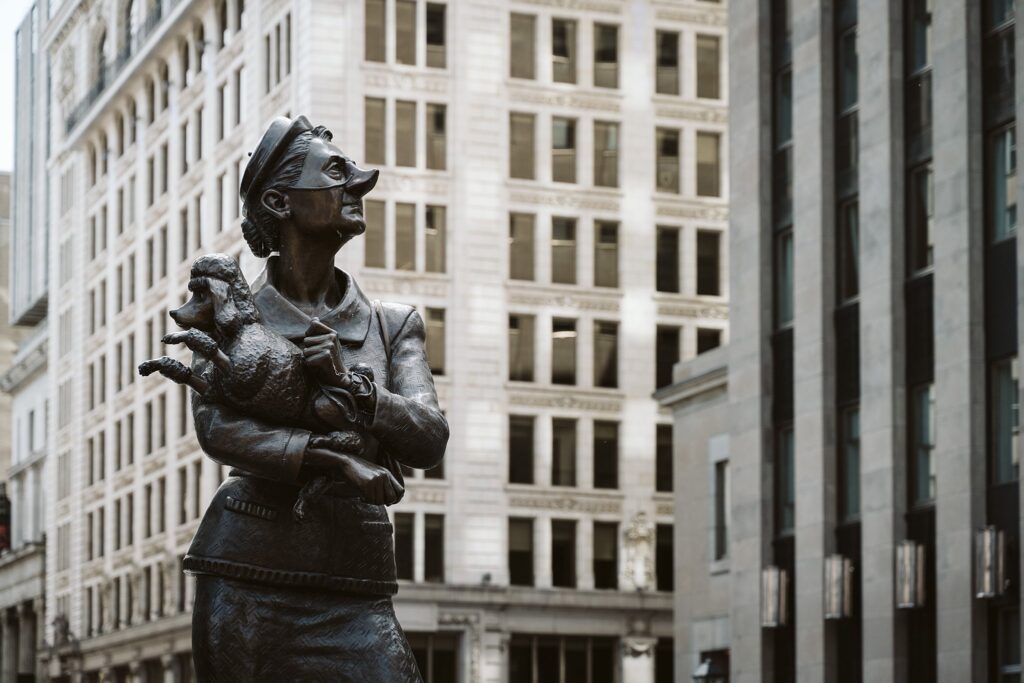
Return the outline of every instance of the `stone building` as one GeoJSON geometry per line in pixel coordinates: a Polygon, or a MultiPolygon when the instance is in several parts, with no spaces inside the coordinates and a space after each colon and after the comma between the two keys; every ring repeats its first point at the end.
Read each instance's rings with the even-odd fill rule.
{"type": "Polygon", "coordinates": [[[41,2],[41,50],[50,64],[46,158],[53,297],[49,319],[49,395],[46,614],[68,628],[47,631],[46,671],[57,680],[189,680],[191,580],[180,574],[180,559],[224,470],[198,451],[184,391],[159,377],[137,378],[138,361],[162,354],[167,309],[183,301],[190,260],[207,250],[236,254],[250,279],[260,270],[240,239],[237,185],[249,151],[272,116],[301,113],[333,130],[336,142],[364,164],[382,168],[381,181],[366,203],[368,234],[345,248],[338,261],[371,297],[414,303],[426,320],[430,360],[453,435],[443,468],[409,475],[406,499],[392,510],[401,589],[395,604],[429,683],[557,680],[639,682],[672,680],[672,521],[670,415],[650,397],[678,361],[724,342],[726,330],[726,57],[724,4],[705,0],[601,2],[366,0],[70,0],[41,2]]]}
{"type": "Polygon", "coordinates": [[[1018,374],[1020,295],[1015,122],[1024,101],[1014,59],[1023,44],[1015,31],[1014,3],[997,0],[887,3],[772,0],[729,11],[732,154],[730,168],[731,342],[727,348],[677,367],[674,385],[658,395],[676,410],[677,443],[677,546],[686,546],[677,566],[676,639],[680,668],[708,660],[731,667],[731,681],[1010,681],[1021,676],[1018,374]]]}

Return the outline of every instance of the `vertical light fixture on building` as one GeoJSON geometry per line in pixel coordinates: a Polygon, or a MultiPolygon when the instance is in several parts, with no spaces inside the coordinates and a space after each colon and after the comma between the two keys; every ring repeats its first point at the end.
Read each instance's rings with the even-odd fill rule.
{"type": "Polygon", "coordinates": [[[786,611],[788,584],[787,571],[777,566],[770,566],[762,569],[761,604],[761,624],[763,628],[779,628],[786,625],[788,615],[786,611]]]}
{"type": "Polygon", "coordinates": [[[846,618],[853,616],[853,604],[852,577],[854,569],[851,560],[838,554],[832,554],[825,558],[824,572],[825,588],[825,610],[824,619],[829,620],[834,620],[846,618]]]}
{"type": "Polygon", "coordinates": [[[925,606],[926,597],[925,574],[926,563],[925,546],[910,540],[904,540],[897,547],[896,573],[897,581],[896,608],[901,609],[912,609],[925,606]]]}
{"type": "Polygon", "coordinates": [[[989,525],[978,531],[976,535],[975,550],[976,569],[975,573],[976,589],[976,597],[984,599],[999,597],[1005,592],[1005,550],[1004,533],[993,525],[989,525]]]}

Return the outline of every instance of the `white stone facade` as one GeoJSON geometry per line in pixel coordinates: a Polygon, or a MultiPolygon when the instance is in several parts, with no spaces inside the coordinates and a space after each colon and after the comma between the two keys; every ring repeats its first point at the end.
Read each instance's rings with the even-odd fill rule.
{"type": "Polygon", "coordinates": [[[678,346],[662,356],[690,358],[698,349],[698,328],[726,337],[726,174],[718,161],[727,157],[725,7],[716,2],[445,2],[280,0],[173,1],[72,1],[51,10],[41,42],[52,67],[48,168],[51,272],[49,374],[51,467],[47,467],[47,623],[66,615],[72,642],[50,652],[48,675],[97,680],[188,680],[191,580],[181,579],[178,564],[224,471],[198,451],[180,389],[159,377],[137,378],[137,362],[166,352],[159,343],[169,309],[183,301],[190,261],[201,252],[236,254],[251,280],[262,267],[240,240],[236,187],[247,154],[272,116],[304,114],[331,129],[339,146],[360,161],[380,152],[368,149],[367,99],[384,101],[383,162],[380,182],[368,199],[382,202],[383,257],[378,266],[361,238],[344,249],[337,260],[371,297],[411,303],[424,312],[438,391],[452,434],[442,476],[411,475],[405,500],[393,509],[411,528],[412,561],[396,601],[399,617],[430,671],[426,681],[524,681],[521,664],[552,642],[563,661],[580,645],[596,663],[607,645],[612,666],[594,666],[593,681],[670,680],[665,660],[655,667],[655,652],[671,652],[671,596],[652,583],[637,591],[628,557],[652,562],[654,525],[673,523],[672,493],[656,491],[656,425],[671,422],[654,400],[657,326],[678,346]],[[509,415],[533,416],[533,482],[509,483],[509,415]],[[509,380],[509,314],[534,316],[533,381],[509,380]],[[532,586],[510,586],[509,518],[532,519],[532,586]],[[534,115],[533,179],[510,178],[510,114],[534,115]],[[615,488],[594,488],[594,421],[618,423],[615,488]],[[510,279],[510,213],[533,215],[532,280],[510,279]],[[574,485],[553,486],[553,419],[575,419],[574,485]],[[512,14],[534,17],[534,78],[510,77],[512,14]],[[553,384],[552,319],[573,319],[575,384],[553,384]],[[656,94],[655,32],[677,33],[678,95],[656,94]],[[556,117],[574,119],[574,182],[553,181],[552,129],[556,117]],[[595,322],[616,324],[617,366],[612,387],[595,386],[595,322]],[[657,128],[677,131],[679,192],[657,191],[657,128]],[[595,185],[594,123],[615,123],[615,187],[595,185]],[[596,586],[593,530],[601,522],[615,524],[614,590],[596,586]],[[595,87],[595,25],[615,26],[616,87],[595,87]],[[554,22],[573,21],[575,83],[554,82],[554,22]],[[562,283],[566,240],[555,265],[552,218],[573,218],[574,284],[562,283]],[[674,285],[656,292],[657,225],[673,234],[674,285]],[[571,572],[552,557],[552,520],[574,522],[571,572]],[[366,13],[383,11],[384,61],[367,60],[366,13]],[[698,285],[698,231],[717,240],[712,257],[716,286],[698,285]],[[697,97],[697,37],[715,56],[717,77],[697,97]],[[595,244],[596,220],[616,225],[613,246],[595,244]],[[426,207],[444,208],[443,253],[438,261],[438,234],[426,207]],[[698,189],[698,145],[710,142],[711,157],[698,189]],[[396,123],[413,111],[412,149],[396,123]],[[400,27],[415,16],[414,50],[400,27]],[[641,511],[652,526],[626,534],[641,511]],[[552,587],[566,570],[576,588],[552,587]],[[607,275],[614,262],[614,286],[592,286],[607,275]],[[101,50],[108,68],[97,86],[101,50]]]}

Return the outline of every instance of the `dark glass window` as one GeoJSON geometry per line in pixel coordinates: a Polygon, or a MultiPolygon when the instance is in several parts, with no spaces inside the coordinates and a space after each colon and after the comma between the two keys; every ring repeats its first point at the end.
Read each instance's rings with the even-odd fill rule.
{"type": "Polygon", "coordinates": [[[912,505],[923,503],[933,500],[935,495],[935,471],[933,457],[935,442],[934,403],[934,392],[932,383],[913,388],[910,393],[910,408],[909,443],[911,456],[910,501],[912,505]]]}
{"type": "Polygon", "coordinates": [[[533,79],[535,75],[535,56],[536,16],[514,13],[511,15],[510,28],[511,35],[510,42],[511,49],[510,64],[510,76],[517,78],[533,79]]]}
{"type": "Polygon", "coordinates": [[[618,324],[613,322],[595,321],[594,326],[594,387],[613,388],[618,387],[618,324]]]}
{"type": "Polygon", "coordinates": [[[608,187],[618,187],[618,156],[619,128],[618,123],[598,121],[594,121],[594,138],[593,181],[595,186],[608,187]]]}
{"type": "Polygon", "coordinates": [[[857,297],[859,292],[859,211],[858,202],[854,200],[841,205],[838,214],[838,276],[837,291],[839,302],[843,303],[857,297]]]}
{"type": "Polygon", "coordinates": [[[674,549],[673,528],[672,524],[656,524],[655,572],[656,591],[674,591],[674,549]]]}
{"type": "Polygon", "coordinates": [[[509,417],[509,483],[533,484],[534,480],[534,430],[535,418],[531,416],[513,416],[509,417]]]}
{"type": "Polygon", "coordinates": [[[618,525],[613,522],[595,522],[593,528],[593,563],[594,585],[596,589],[616,589],[618,585],[618,525]]]}
{"type": "Polygon", "coordinates": [[[576,348],[577,338],[576,321],[572,319],[554,318],[552,322],[552,376],[551,380],[553,384],[561,384],[572,385],[576,384],[576,348]]]}
{"type": "Polygon", "coordinates": [[[426,3],[426,55],[428,67],[442,68],[446,66],[446,4],[426,3]]]}
{"type": "Polygon", "coordinates": [[[618,423],[605,421],[595,421],[593,439],[593,487],[600,489],[618,489],[619,430],[618,423]]]}
{"type": "Polygon", "coordinates": [[[659,30],[656,34],[656,92],[661,94],[679,95],[679,33],[659,30]]]}
{"type": "Polygon", "coordinates": [[[785,231],[775,236],[775,315],[777,328],[786,327],[792,324],[794,311],[793,231],[785,231]]]}
{"type": "Polygon", "coordinates": [[[990,137],[989,154],[990,173],[987,181],[989,200],[989,215],[992,227],[991,232],[992,241],[999,241],[1014,236],[1016,232],[1018,179],[1016,177],[1016,153],[1015,126],[1011,125],[996,132],[990,137]]]}
{"type": "Polygon", "coordinates": [[[454,633],[419,633],[409,632],[407,636],[423,683],[454,683],[459,680],[458,675],[459,671],[458,662],[459,651],[458,646],[458,635],[454,633]]]}
{"type": "Polygon", "coordinates": [[[928,163],[911,171],[909,176],[908,219],[908,246],[909,270],[911,274],[930,268],[933,261],[933,245],[934,241],[933,220],[933,185],[931,164],[928,163]]]}
{"type": "Polygon", "coordinates": [[[673,367],[680,360],[680,329],[676,327],[658,325],[656,335],[656,389],[672,384],[673,367]]]}
{"type": "Polygon", "coordinates": [[[552,180],[557,182],[576,183],[576,119],[560,117],[553,117],[552,122],[552,180]]]}
{"type": "Polygon", "coordinates": [[[424,519],[425,526],[424,533],[424,579],[428,582],[444,583],[445,575],[445,543],[444,514],[425,514],[424,519]]]}
{"type": "Polygon", "coordinates": [[[594,257],[594,285],[602,287],[618,287],[618,223],[607,221],[595,221],[594,234],[595,238],[594,257]]]}
{"type": "Polygon", "coordinates": [[[720,180],[721,176],[720,159],[720,136],[716,133],[708,133],[698,132],[696,136],[697,156],[697,196],[704,196],[717,197],[721,195],[720,180]]]}
{"type": "Polygon", "coordinates": [[[396,513],[394,517],[395,551],[397,578],[407,580],[414,580],[414,515],[410,513],[396,513]]]}
{"type": "Polygon", "coordinates": [[[795,491],[794,434],[792,425],[779,429],[776,438],[775,469],[775,494],[776,498],[775,507],[776,535],[790,534],[794,531],[795,517],[795,491]]]}
{"type": "Polygon", "coordinates": [[[1013,357],[996,362],[991,368],[990,381],[990,422],[991,426],[990,449],[992,456],[990,474],[992,483],[997,484],[1016,481],[1019,475],[1019,395],[1017,358],[1013,357]]]}
{"type": "Polygon", "coordinates": [[[552,520],[551,574],[553,586],[557,587],[576,588],[576,522],[571,520],[552,520]]]}
{"type": "Polygon", "coordinates": [[[534,355],[535,319],[534,315],[512,314],[509,318],[509,330],[508,334],[509,352],[509,380],[534,382],[534,355]]]}
{"type": "Polygon", "coordinates": [[[509,518],[509,569],[511,585],[534,586],[534,565],[533,520],[528,518],[509,518]]]}
{"type": "Polygon", "coordinates": [[[672,425],[666,424],[656,426],[656,459],[655,490],[659,492],[671,492],[673,488],[673,460],[672,425]]]}
{"type": "Polygon", "coordinates": [[[680,155],[679,148],[679,130],[659,128],[656,131],[656,189],[660,192],[680,193],[679,174],[680,155]]]}
{"type": "Polygon", "coordinates": [[[571,636],[541,636],[513,633],[509,645],[509,683],[613,683],[616,679],[618,644],[614,638],[571,636]]]}
{"type": "Polygon", "coordinates": [[[728,556],[728,528],[730,513],[729,473],[729,460],[721,460],[714,463],[714,541],[713,556],[715,560],[720,560],[728,556]]]}
{"type": "Polygon", "coordinates": [[[721,295],[720,282],[720,233],[715,231],[697,230],[697,295],[717,296],[721,295]]]}
{"type": "Polygon", "coordinates": [[[701,98],[718,99],[720,95],[720,39],[715,36],[697,34],[696,41],[697,81],[696,86],[697,97],[701,98]]]}
{"type": "Polygon", "coordinates": [[[572,218],[558,217],[552,217],[552,226],[551,255],[552,283],[575,284],[577,280],[576,253],[577,249],[576,232],[576,220],[572,218]]]}
{"type": "Polygon", "coordinates": [[[510,116],[510,177],[524,179],[535,179],[535,114],[512,112],[510,116]]]}
{"type": "Polygon", "coordinates": [[[556,418],[552,419],[552,460],[551,483],[555,486],[576,486],[576,457],[577,423],[575,419],[556,418]]]}
{"type": "Polygon", "coordinates": [[[656,285],[657,291],[662,292],[678,293],[680,289],[679,264],[679,229],[670,227],[658,226],[656,238],[656,285]]]}
{"type": "Polygon", "coordinates": [[[613,88],[618,87],[618,27],[613,25],[594,24],[594,85],[598,87],[613,88]]]}
{"type": "Polygon", "coordinates": [[[722,331],[717,329],[705,328],[697,328],[697,355],[721,346],[721,341],[722,331]]]}
{"type": "Polygon", "coordinates": [[[860,510],[860,421],[859,406],[844,409],[840,414],[839,473],[839,517],[841,522],[853,521],[859,518],[860,510]]]}
{"type": "Polygon", "coordinates": [[[511,213],[510,218],[510,278],[517,280],[534,280],[534,227],[535,217],[530,214],[511,213]]]}
{"type": "Polygon", "coordinates": [[[564,19],[552,19],[552,58],[553,78],[554,82],[571,83],[576,83],[576,21],[564,19]]]}

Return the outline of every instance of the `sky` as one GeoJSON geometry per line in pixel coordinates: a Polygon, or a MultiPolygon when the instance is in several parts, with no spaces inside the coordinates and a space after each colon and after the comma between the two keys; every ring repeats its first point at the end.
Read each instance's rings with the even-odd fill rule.
{"type": "Polygon", "coordinates": [[[0,171],[13,171],[15,64],[15,33],[32,4],[32,0],[3,0],[3,14],[6,18],[4,27],[0,31],[0,171]]]}

